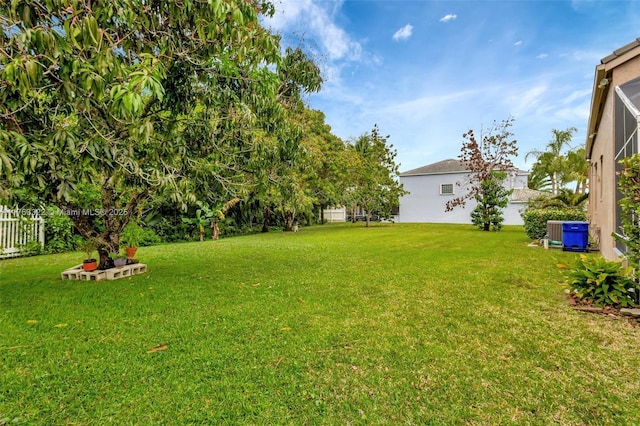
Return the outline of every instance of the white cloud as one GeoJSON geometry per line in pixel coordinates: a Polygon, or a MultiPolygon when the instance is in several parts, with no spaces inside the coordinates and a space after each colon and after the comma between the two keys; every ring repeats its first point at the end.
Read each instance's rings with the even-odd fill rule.
{"type": "Polygon", "coordinates": [[[571,59],[577,61],[583,62],[587,62],[591,64],[595,64],[600,63],[600,60],[610,52],[606,52],[600,51],[590,50],[575,50],[568,53],[562,53],[558,56],[561,58],[571,59]]]}
{"type": "Polygon", "coordinates": [[[587,89],[574,91],[567,96],[563,98],[562,103],[565,104],[572,103],[577,100],[582,100],[587,99],[585,100],[589,101],[592,93],[592,89],[588,88],[587,89]]]}
{"type": "Polygon", "coordinates": [[[485,87],[441,93],[436,93],[422,94],[415,98],[394,103],[390,101],[380,108],[377,108],[376,111],[387,115],[402,116],[417,118],[421,118],[430,113],[440,111],[447,106],[472,99],[480,94],[485,92],[488,88],[485,87]]]}
{"type": "Polygon", "coordinates": [[[457,19],[457,15],[455,14],[447,14],[438,21],[442,22],[446,22],[445,23],[450,21],[453,20],[457,19]]]}
{"type": "Polygon", "coordinates": [[[571,2],[571,6],[573,10],[580,13],[581,12],[586,12],[590,9],[595,6],[597,2],[594,0],[572,0],[571,2]]]}
{"type": "Polygon", "coordinates": [[[516,42],[515,41],[514,46],[521,46],[523,43],[524,42],[520,40],[516,42]]]}
{"type": "Polygon", "coordinates": [[[546,53],[542,53],[538,55],[535,57],[538,59],[546,59],[549,55],[546,53]]]}
{"type": "Polygon", "coordinates": [[[545,83],[539,83],[538,85],[524,89],[517,87],[512,88],[511,93],[505,97],[506,103],[509,109],[510,113],[516,116],[523,116],[539,108],[544,96],[548,90],[548,85],[545,83]]]}
{"type": "Polygon", "coordinates": [[[358,61],[362,56],[362,47],[360,43],[354,40],[341,28],[334,21],[334,15],[339,5],[328,3],[321,3],[310,0],[282,0],[276,4],[276,12],[272,18],[265,19],[265,25],[276,31],[282,32],[290,28],[305,28],[307,32],[304,36],[311,38],[320,46],[322,53],[327,55],[330,60],[348,59],[358,61]],[[334,6],[330,11],[327,6],[334,6]]]}
{"type": "Polygon", "coordinates": [[[405,40],[411,37],[413,28],[413,26],[409,24],[406,25],[394,33],[393,38],[394,40],[398,41],[405,40]]]}

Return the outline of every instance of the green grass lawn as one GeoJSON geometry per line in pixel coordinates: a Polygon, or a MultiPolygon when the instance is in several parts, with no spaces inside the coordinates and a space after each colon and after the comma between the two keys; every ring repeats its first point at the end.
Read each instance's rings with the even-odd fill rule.
{"type": "Polygon", "coordinates": [[[470,226],[382,224],[368,229],[359,224],[305,228],[298,233],[272,233],[205,242],[140,248],[137,256],[150,267],[147,274],[110,282],[61,281],[59,272],[84,258],[76,253],[0,261],[0,424],[84,425],[125,424],[332,424],[445,424],[596,424],[640,424],[640,331],[624,319],[577,312],[566,304],[557,263],[571,260],[576,254],[530,247],[521,227],[507,227],[500,233],[483,233],[470,226]],[[146,353],[158,345],[167,345],[165,350],[146,353]]]}

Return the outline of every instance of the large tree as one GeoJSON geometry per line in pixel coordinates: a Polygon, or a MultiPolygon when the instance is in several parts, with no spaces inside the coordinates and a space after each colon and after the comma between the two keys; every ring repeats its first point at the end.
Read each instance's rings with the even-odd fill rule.
{"type": "Polygon", "coordinates": [[[366,218],[366,226],[369,227],[372,215],[377,215],[383,218],[390,218],[392,209],[399,205],[399,197],[407,193],[398,181],[399,166],[395,161],[397,152],[392,145],[387,143],[389,136],[382,136],[376,124],[371,133],[365,133],[355,140],[352,146],[352,151],[355,155],[352,164],[351,174],[349,182],[351,186],[347,191],[347,197],[353,206],[357,206],[364,210],[366,218]]]}
{"type": "Polygon", "coordinates": [[[255,157],[254,167],[257,171],[256,188],[253,195],[258,197],[263,204],[264,212],[263,233],[268,231],[272,212],[279,215],[287,231],[292,230],[296,217],[301,211],[310,210],[314,201],[310,194],[307,183],[307,175],[313,174],[309,162],[309,154],[302,144],[306,131],[304,124],[304,116],[306,108],[302,99],[302,94],[319,91],[322,83],[320,71],[316,64],[300,48],[292,49],[288,47],[277,71],[280,82],[276,92],[276,99],[280,114],[272,115],[272,126],[275,130],[269,135],[264,135],[263,139],[264,143],[259,155],[255,157]]]}
{"type": "Polygon", "coordinates": [[[273,130],[263,117],[272,115],[281,107],[274,101],[280,80],[273,69],[282,64],[278,40],[259,25],[258,15],[274,13],[272,5],[262,0],[184,0],[173,2],[117,0],[106,2],[83,0],[3,1],[0,6],[0,186],[10,195],[15,187],[27,188],[43,202],[55,204],[69,214],[81,235],[97,242],[101,263],[108,263],[108,253],[118,250],[120,232],[150,195],[161,190],[178,205],[195,201],[195,189],[224,190],[244,179],[243,172],[258,139],[255,135],[273,130]]]}
{"type": "Polygon", "coordinates": [[[324,223],[323,209],[345,204],[344,196],[349,186],[349,161],[351,153],[344,141],[331,133],[331,128],[325,122],[325,116],[321,111],[313,110],[306,110],[303,116],[303,123],[304,135],[302,143],[309,156],[313,173],[309,175],[311,191],[320,215],[320,222],[324,223]]]}
{"type": "Polygon", "coordinates": [[[468,200],[481,196],[485,193],[484,185],[495,180],[495,172],[513,173],[515,169],[512,158],[517,156],[518,150],[517,143],[511,130],[514,121],[512,117],[499,122],[494,122],[491,128],[482,131],[479,140],[472,129],[463,134],[463,142],[459,158],[465,165],[469,173],[468,181],[460,184],[466,184],[467,192],[447,202],[445,211],[450,211],[459,206],[464,206],[468,200]]]}

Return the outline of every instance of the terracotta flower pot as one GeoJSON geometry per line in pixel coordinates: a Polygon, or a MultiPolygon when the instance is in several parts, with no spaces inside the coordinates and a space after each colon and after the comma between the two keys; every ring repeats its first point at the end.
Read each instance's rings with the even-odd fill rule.
{"type": "Polygon", "coordinates": [[[137,250],[137,247],[127,247],[126,249],[125,247],[126,257],[130,259],[134,257],[137,250]]]}
{"type": "Polygon", "coordinates": [[[86,272],[88,272],[96,270],[98,266],[97,263],[98,262],[94,259],[88,259],[83,262],[83,270],[86,272]]]}

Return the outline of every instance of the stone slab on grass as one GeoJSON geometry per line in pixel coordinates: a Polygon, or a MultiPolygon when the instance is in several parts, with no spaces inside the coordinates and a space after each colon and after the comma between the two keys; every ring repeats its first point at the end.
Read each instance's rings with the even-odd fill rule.
{"type": "Polygon", "coordinates": [[[636,317],[640,317],[640,309],[638,308],[622,308],[620,311],[621,314],[636,317]]]}

